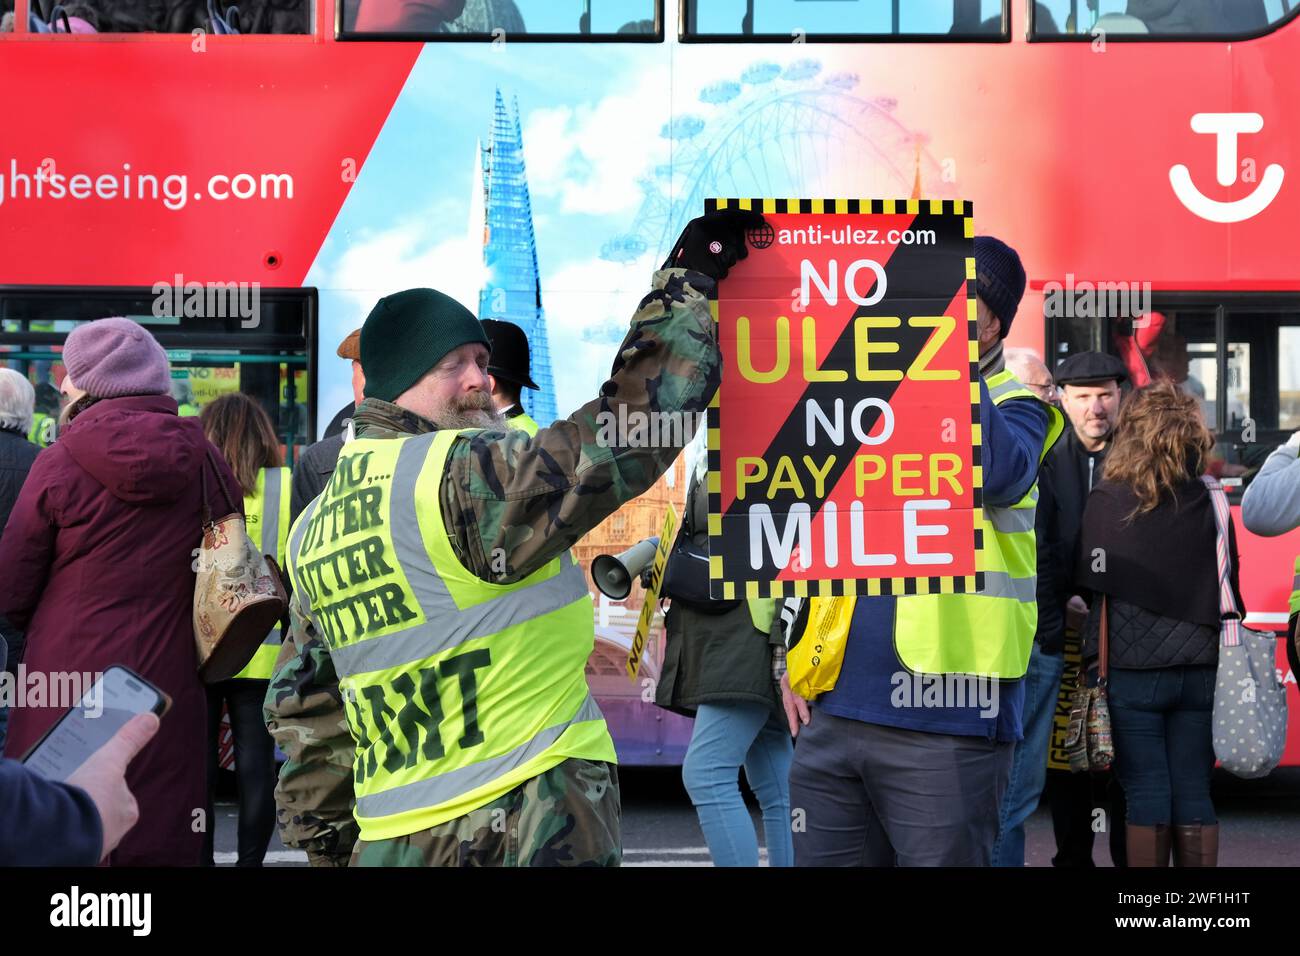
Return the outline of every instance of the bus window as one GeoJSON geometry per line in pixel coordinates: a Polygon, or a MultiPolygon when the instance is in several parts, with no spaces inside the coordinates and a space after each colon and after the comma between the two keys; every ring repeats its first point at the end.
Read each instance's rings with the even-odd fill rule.
{"type": "Polygon", "coordinates": [[[1270,451],[1300,428],[1300,312],[1293,297],[1258,295],[1229,297],[1186,293],[1156,294],[1151,313],[1137,318],[1085,318],[1047,317],[1047,340],[1056,365],[1066,356],[1085,350],[1104,350],[1121,357],[1129,371],[1129,389],[1159,379],[1170,380],[1196,399],[1206,423],[1217,438],[1209,469],[1234,493],[1244,490],[1270,451]]]}
{"type": "Polygon", "coordinates": [[[876,38],[915,39],[920,40],[950,37],[997,40],[1009,38],[1004,0],[840,0],[831,3],[806,0],[683,0],[687,7],[682,39],[712,41],[727,40],[790,42],[792,38],[851,41],[876,38]]]}
{"type": "Polygon", "coordinates": [[[1253,37],[1267,32],[1294,15],[1297,5],[1293,0],[1041,0],[1036,6],[1032,32],[1036,38],[1071,39],[1090,39],[1104,35],[1108,39],[1224,39],[1253,37]],[[1044,7],[1051,18],[1043,18],[1044,7]]]}
{"type": "Polygon", "coordinates": [[[33,32],[63,31],[62,18],[55,15],[58,7],[71,18],[72,33],[192,33],[197,30],[210,34],[308,34],[312,32],[311,0],[204,0],[169,0],[163,2],[140,0],[76,0],[56,3],[52,0],[30,0],[33,32]]]}
{"type": "Polygon", "coordinates": [[[205,404],[225,393],[239,390],[257,399],[269,414],[284,447],[286,463],[291,465],[316,435],[316,403],[312,386],[316,304],[314,289],[259,290],[257,324],[247,324],[240,317],[204,318],[192,315],[197,309],[171,308],[177,301],[160,302],[150,289],[57,289],[12,287],[0,289],[0,365],[24,373],[36,388],[37,417],[31,438],[44,446],[55,440],[62,405],[60,389],[66,371],[61,361],[62,343],[76,325],[109,315],[124,315],[147,327],[167,352],[171,365],[171,392],[181,415],[197,415],[205,404]]]}
{"type": "Polygon", "coordinates": [[[1277,428],[1282,431],[1293,432],[1300,429],[1300,315],[1288,316],[1286,324],[1279,327],[1278,358],[1278,415],[1277,428]]]}
{"type": "Polygon", "coordinates": [[[465,39],[469,40],[582,41],[587,40],[662,41],[662,0],[338,0],[341,11],[340,38],[374,38],[419,39],[429,41],[465,39]]]}
{"type": "Polygon", "coordinates": [[[1224,435],[1231,439],[1229,459],[1247,467],[1247,479],[1274,448],[1300,427],[1300,312],[1247,306],[1226,308],[1225,329],[1227,353],[1224,361],[1227,411],[1224,435]]]}
{"type": "Polygon", "coordinates": [[[1151,322],[1159,324],[1159,334],[1153,343],[1144,348],[1152,379],[1170,380],[1184,392],[1196,398],[1207,426],[1213,430],[1217,427],[1218,362],[1216,353],[1215,310],[1171,309],[1151,316],[1151,322]]]}

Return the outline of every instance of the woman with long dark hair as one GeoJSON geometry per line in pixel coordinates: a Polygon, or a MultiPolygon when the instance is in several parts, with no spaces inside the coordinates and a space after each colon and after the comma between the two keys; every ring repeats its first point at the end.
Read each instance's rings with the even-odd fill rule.
{"type": "MultiPolygon", "coordinates": [[[[1211,732],[1220,627],[1219,582],[1216,554],[1217,532],[1210,492],[1201,481],[1214,442],[1194,397],[1163,381],[1131,393],[1122,406],[1101,482],[1091,493],[1083,517],[1078,583],[1095,593],[1086,629],[1085,658],[1098,658],[1101,614],[1108,620],[1108,687],[1117,773],[1127,798],[1127,853],[1129,866],[1167,866],[1171,845],[1176,866],[1216,866],[1219,832],[1209,787],[1215,760],[1211,732]]],[[[1239,587],[1235,531],[1229,543],[1237,605],[1245,613],[1239,587]]]]}
{"type": "MultiPolygon", "coordinates": [[[[207,686],[209,822],[205,847],[205,862],[213,864],[213,798],[218,768],[220,719],[223,703],[228,711],[232,733],[239,798],[238,866],[261,866],[275,825],[274,787],[275,783],[274,744],[261,714],[281,636],[278,625],[267,637],[248,666],[233,678],[207,686]]],[[[208,439],[220,450],[241,488],[249,537],[261,552],[283,564],[289,526],[289,469],[282,467],[281,447],[268,414],[256,401],[242,393],[226,394],[205,406],[199,416],[208,439]]]]}

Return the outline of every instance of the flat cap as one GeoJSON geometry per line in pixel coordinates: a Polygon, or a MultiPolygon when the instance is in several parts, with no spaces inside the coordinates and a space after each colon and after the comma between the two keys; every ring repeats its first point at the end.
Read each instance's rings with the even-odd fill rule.
{"type": "Polygon", "coordinates": [[[1086,351],[1071,355],[1058,365],[1054,378],[1058,386],[1094,383],[1113,380],[1119,385],[1128,380],[1129,376],[1124,363],[1115,356],[1095,351],[1086,351]]]}
{"type": "Polygon", "coordinates": [[[338,347],[336,353],[338,357],[347,360],[360,361],[360,341],[361,329],[358,328],[345,337],[338,347]]]}

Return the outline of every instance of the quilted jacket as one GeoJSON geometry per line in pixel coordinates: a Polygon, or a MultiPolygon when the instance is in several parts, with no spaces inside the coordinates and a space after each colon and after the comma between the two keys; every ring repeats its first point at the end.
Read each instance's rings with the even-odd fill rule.
{"type": "MultiPolygon", "coordinates": [[[[1109,607],[1109,667],[1125,669],[1149,669],[1179,666],[1217,664],[1219,630],[1213,627],[1165,616],[1113,597],[1108,597],[1105,602],[1109,607]]],[[[1095,659],[1098,655],[1098,638],[1102,600],[1094,600],[1085,628],[1085,659],[1095,659]]]]}

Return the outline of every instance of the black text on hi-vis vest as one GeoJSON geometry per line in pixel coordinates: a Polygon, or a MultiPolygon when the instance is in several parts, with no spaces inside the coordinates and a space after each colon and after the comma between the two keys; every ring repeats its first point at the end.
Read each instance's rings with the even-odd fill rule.
{"type": "MultiPolygon", "coordinates": [[[[417,619],[417,609],[401,577],[384,517],[385,493],[381,485],[369,485],[371,452],[342,458],[307,525],[298,553],[306,557],[297,564],[297,579],[311,602],[322,639],[333,649],[417,619]]],[[[446,751],[440,731],[448,709],[453,709],[463,730],[454,743],[465,750],[483,744],[477,709],[478,673],[492,664],[489,650],[482,649],[451,657],[418,672],[397,674],[387,686],[365,685],[349,702],[365,704],[369,719],[353,723],[359,751],[367,757],[356,762],[353,773],[358,783],[375,774],[380,765],[388,774],[445,756],[446,751]],[[389,739],[383,748],[374,747],[379,728],[396,728],[401,740],[389,739]],[[389,702],[393,693],[402,701],[398,706],[389,702]],[[384,749],[382,764],[376,754],[384,749]]]]}
{"type": "Polygon", "coordinates": [[[290,533],[289,554],[298,600],[329,652],[356,752],[353,764],[356,815],[365,839],[382,839],[430,826],[463,813],[572,755],[613,761],[615,755],[604,722],[586,684],[585,665],[594,641],[591,602],[581,570],[566,552],[515,583],[484,582],[465,567],[449,541],[438,492],[455,432],[442,431],[404,438],[355,440],[346,446],[327,488],[304,512],[290,533]]]}

